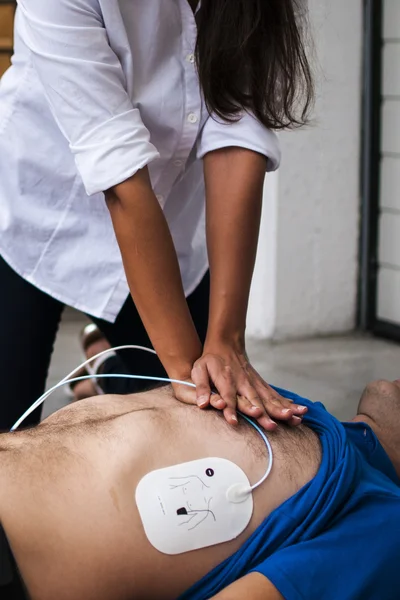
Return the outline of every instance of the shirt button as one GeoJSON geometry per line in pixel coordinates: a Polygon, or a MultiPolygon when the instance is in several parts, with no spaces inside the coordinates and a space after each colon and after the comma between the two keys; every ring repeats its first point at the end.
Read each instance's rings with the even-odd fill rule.
{"type": "Polygon", "coordinates": [[[159,194],[158,195],[157,193],[156,198],[159,203],[162,203],[164,200],[164,196],[159,194]]]}
{"type": "Polygon", "coordinates": [[[188,119],[189,123],[194,124],[198,122],[198,118],[196,114],[192,113],[191,112],[188,116],[188,119]]]}
{"type": "Polygon", "coordinates": [[[183,166],[183,161],[181,160],[175,160],[173,163],[174,166],[178,168],[179,168],[183,166]]]}
{"type": "Polygon", "coordinates": [[[195,55],[192,53],[187,55],[186,59],[189,63],[194,64],[195,60],[195,55]]]}

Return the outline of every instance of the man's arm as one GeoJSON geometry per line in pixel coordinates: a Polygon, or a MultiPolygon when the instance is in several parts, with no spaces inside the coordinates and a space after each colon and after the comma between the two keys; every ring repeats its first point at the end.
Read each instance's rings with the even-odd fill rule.
{"type": "Polygon", "coordinates": [[[212,598],[212,600],[284,600],[283,596],[282,596],[273,584],[265,577],[262,574],[254,572],[240,579],[212,598]]]}
{"type": "Polygon", "coordinates": [[[399,477],[400,477],[400,383],[382,380],[373,382],[366,387],[360,400],[358,408],[358,414],[352,421],[364,422],[370,425],[392,462],[399,477]]]}

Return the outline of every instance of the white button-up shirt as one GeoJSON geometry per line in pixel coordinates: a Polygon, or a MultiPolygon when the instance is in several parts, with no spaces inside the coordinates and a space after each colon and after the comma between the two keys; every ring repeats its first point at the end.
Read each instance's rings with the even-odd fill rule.
{"type": "Polygon", "coordinates": [[[96,316],[113,321],[129,293],[120,255],[102,191],[125,180],[147,164],[155,193],[168,221],[179,260],[185,293],[191,294],[208,269],[204,219],[204,178],[201,158],[210,151],[229,146],[241,146],[268,156],[268,171],[277,168],[280,156],[277,138],[248,113],[236,124],[227,124],[210,118],[203,104],[193,55],[197,34],[195,18],[187,0],[20,0],[17,11],[13,65],[2,78],[0,86],[0,254],[24,278],[61,301],[96,316]]]}

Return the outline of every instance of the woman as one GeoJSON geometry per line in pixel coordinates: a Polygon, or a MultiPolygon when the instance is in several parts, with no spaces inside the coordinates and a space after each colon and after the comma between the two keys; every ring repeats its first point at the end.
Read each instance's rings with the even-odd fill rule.
{"type": "Polygon", "coordinates": [[[297,0],[203,0],[200,6],[193,0],[20,0],[16,17],[15,54],[12,66],[2,79],[0,91],[0,274],[2,294],[0,317],[0,372],[3,385],[0,428],[8,428],[43,390],[54,339],[64,304],[73,306],[92,316],[112,344],[151,342],[160,360],[149,363],[139,355],[123,357],[131,372],[167,373],[173,379],[194,380],[196,392],[177,384],[173,387],[178,400],[223,409],[228,422],[236,423],[236,408],[257,418],[267,429],[275,427],[274,418],[299,424],[303,410],[280,398],[247,362],[244,338],[247,306],[256,252],[265,172],[278,168],[280,150],[273,130],[304,124],[312,98],[312,81],[297,20],[297,0]]]}

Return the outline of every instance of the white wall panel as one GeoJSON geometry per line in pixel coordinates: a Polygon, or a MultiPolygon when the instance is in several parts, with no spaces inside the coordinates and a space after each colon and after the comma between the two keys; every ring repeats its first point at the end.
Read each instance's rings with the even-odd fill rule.
{"type": "Polygon", "coordinates": [[[383,57],[383,96],[400,96],[400,43],[388,43],[384,46],[383,57]]]}
{"type": "Polygon", "coordinates": [[[400,271],[385,268],[381,268],[379,273],[378,284],[378,317],[380,320],[387,321],[398,324],[400,323],[400,271]]]}
{"type": "Polygon", "coordinates": [[[383,71],[382,94],[384,100],[382,106],[382,126],[381,149],[382,155],[380,179],[380,205],[382,212],[380,217],[378,258],[380,266],[378,277],[378,319],[389,322],[400,324],[400,42],[400,0],[384,0],[384,38],[386,42],[383,49],[383,71]]]}
{"type": "Polygon", "coordinates": [[[319,67],[317,71],[317,101],[314,121],[311,126],[300,131],[282,134],[283,160],[279,176],[279,192],[277,230],[277,281],[275,338],[281,339],[352,330],[354,326],[357,289],[357,265],[359,230],[359,189],[361,78],[363,0],[309,0],[319,67]]]}
{"type": "Polygon", "coordinates": [[[264,189],[263,210],[258,248],[257,257],[250,298],[247,322],[247,333],[253,337],[270,339],[274,333],[276,313],[276,284],[276,244],[278,185],[278,173],[271,173],[267,175],[264,189]]]}
{"type": "Polygon", "coordinates": [[[380,203],[382,207],[400,211],[400,157],[383,157],[381,164],[381,169],[380,184],[381,188],[380,195],[380,203]]]}
{"type": "Polygon", "coordinates": [[[388,100],[383,103],[382,124],[382,136],[381,149],[383,153],[395,153],[400,154],[400,100],[388,100]]]}
{"type": "Polygon", "coordinates": [[[361,79],[363,32],[363,0],[309,0],[312,33],[315,40],[317,102],[312,124],[302,130],[282,133],[283,157],[282,166],[273,186],[271,199],[265,198],[260,244],[248,318],[248,335],[283,339],[327,333],[348,331],[354,328],[357,290],[357,261],[359,230],[359,191],[361,79]]]}
{"type": "Polygon", "coordinates": [[[384,0],[384,36],[386,40],[388,38],[393,39],[400,39],[400,0],[384,0]]]}
{"type": "Polygon", "coordinates": [[[379,264],[394,265],[400,269],[400,214],[388,213],[383,213],[380,218],[379,237],[379,264]]]}

